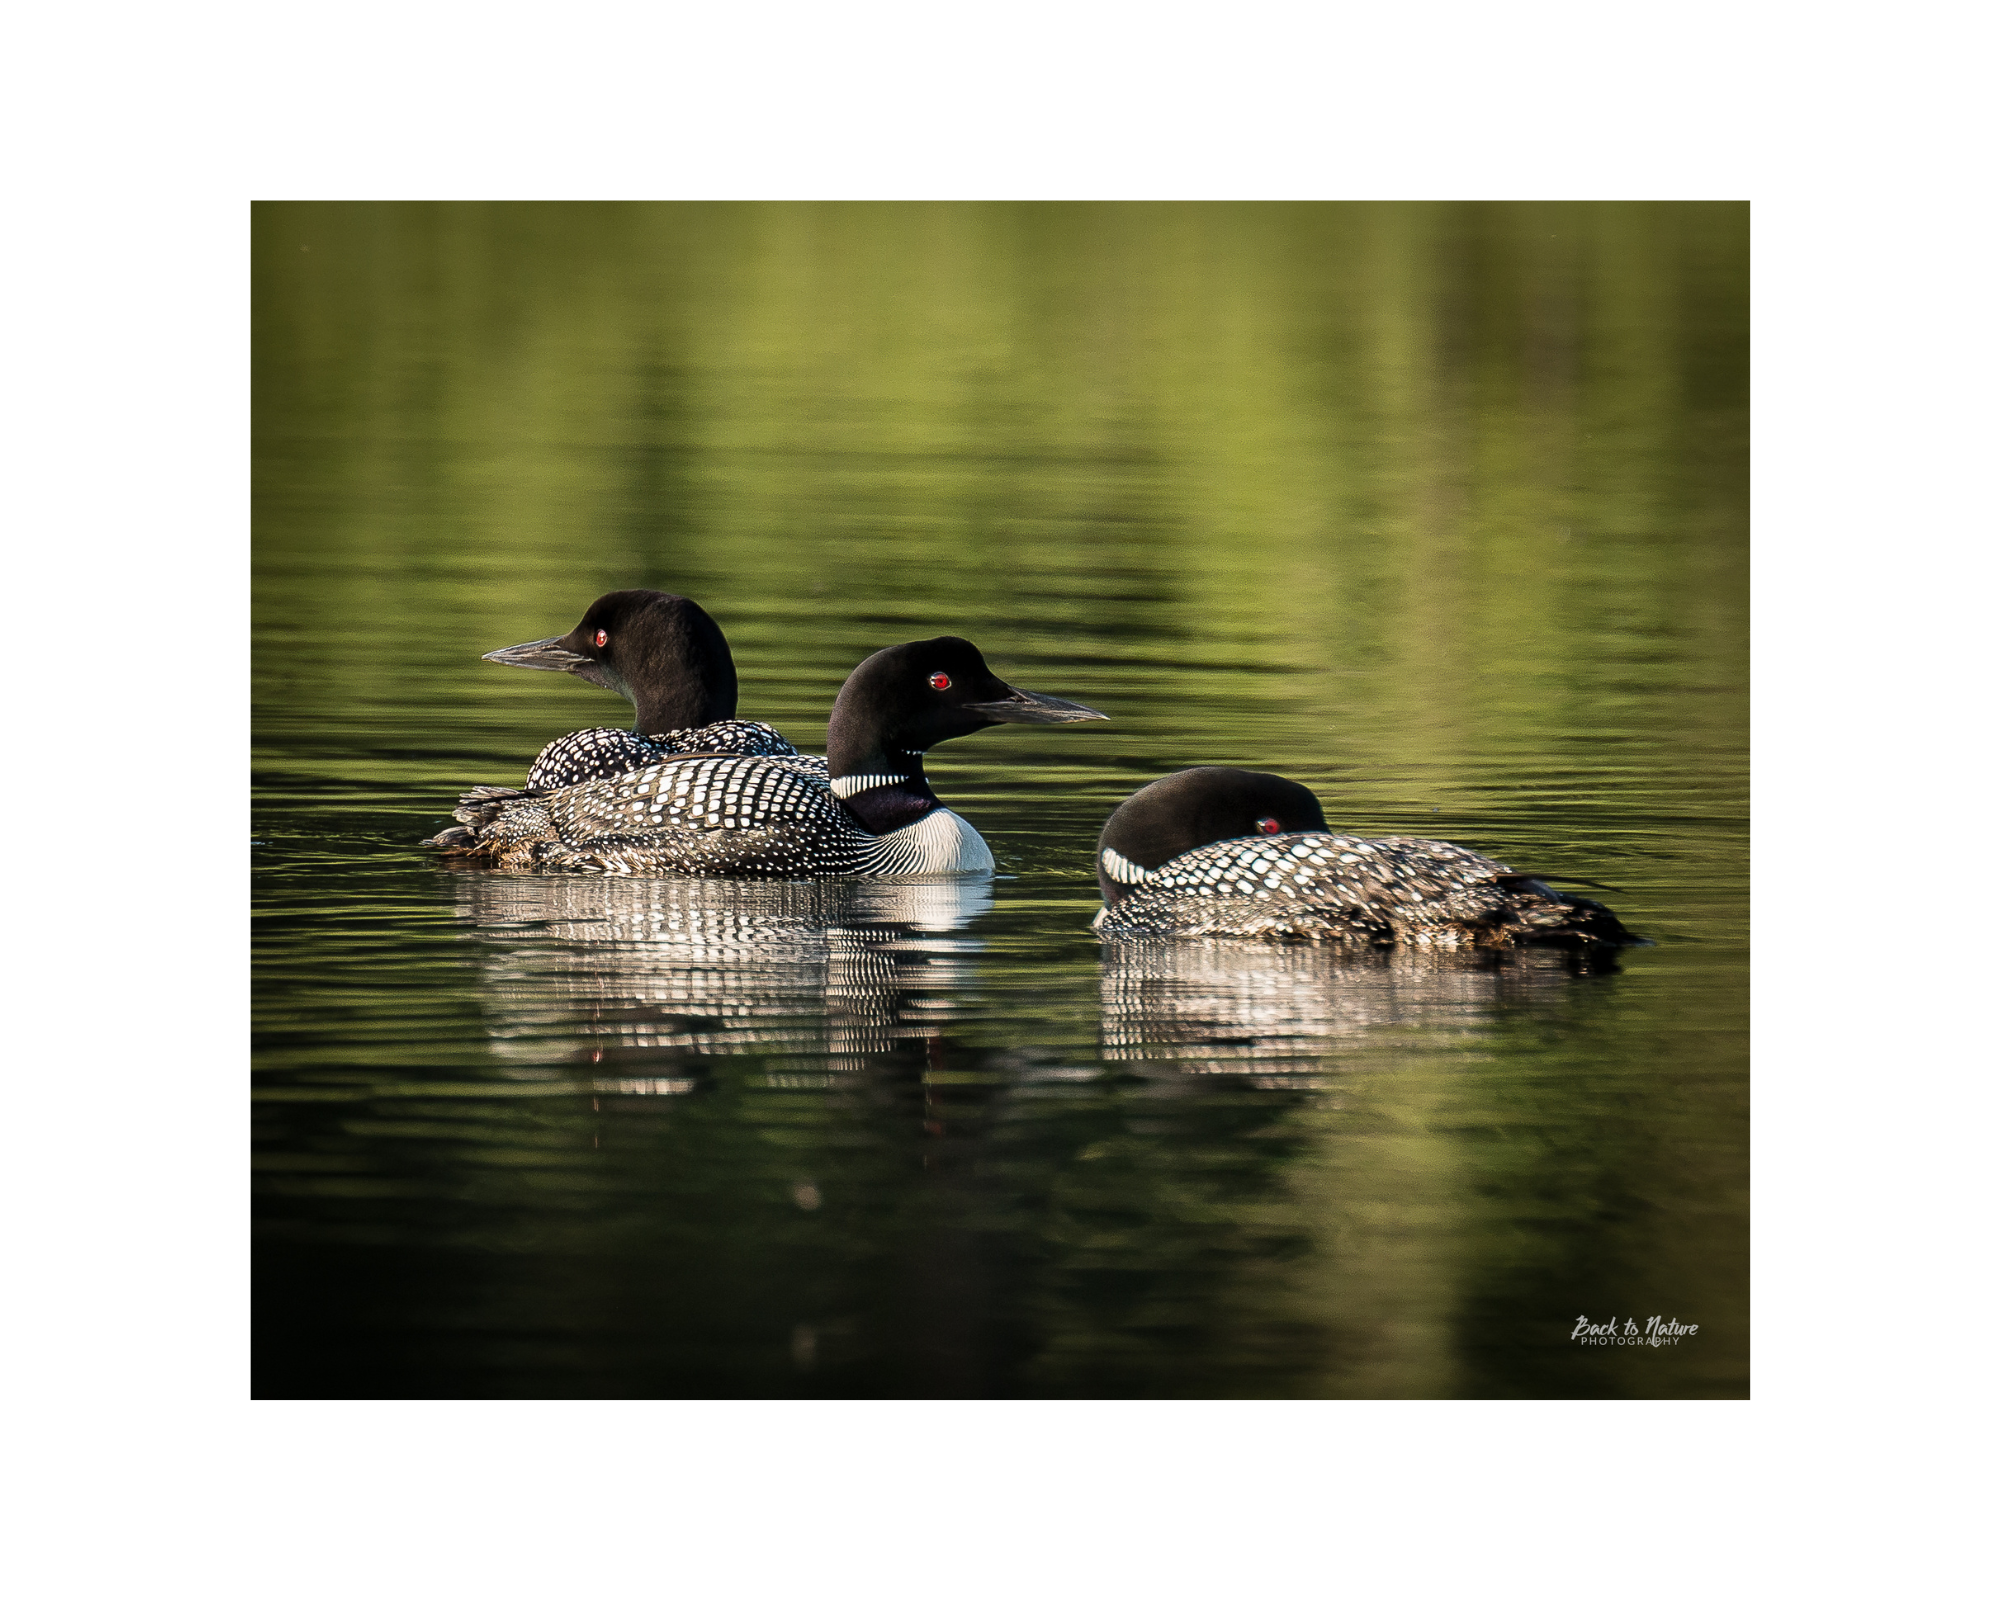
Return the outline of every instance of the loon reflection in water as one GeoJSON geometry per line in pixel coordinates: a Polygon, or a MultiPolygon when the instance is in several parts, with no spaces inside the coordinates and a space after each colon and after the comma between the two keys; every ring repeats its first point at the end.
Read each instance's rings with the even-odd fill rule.
{"type": "Polygon", "coordinates": [[[1408,947],[1360,951],[1303,944],[1275,945],[1223,939],[1111,943],[1102,950],[1101,987],[1103,1056],[1139,1073],[1156,1063],[1176,1074],[1244,1074],[1275,1087],[1289,1075],[1324,1072],[1328,1055],[1378,1046],[1402,1032],[1414,1043],[1435,1044],[1440,1035],[1469,1036],[1489,1029],[1503,1012],[1519,1007],[1567,1004],[1577,992],[1581,973],[1617,970],[1607,958],[1589,963],[1546,949],[1470,952],[1408,947]]]}
{"type": "MultiPolygon", "coordinates": [[[[653,878],[605,879],[454,872],[457,912],[481,944],[490,1049],[512,1067],[568,1074],[583,1067],[597,1093],[683,1093],[698,1086],[704,1058],[755,1053],[801,1057],[815,1074],[855,1071],[916,1041],[936,1043],[978,988],[980,940],[967,928],[993,906],[991,880],[971,878],[781,881],[653,878]]],[[[1480,1034],[1510,1011],[1565,1006],[1587,983],[1580,974],[1617,970],[1607,958],[1585,963],[1557,951],[1360,950],[1220,940],[1113,943],[1100,951],[1100,1061],[1113,1070],[1172,1079],[1226,1075],[1271,1087],[1299,1087],[1346,1052],[1480,1034]]]]}
{"type": "Polygon", "coordinates": [[[458,914],[491,949],[483,965],[494,1054],[514,1063],[633,1061],[628,1052],[665,1051],[683,1070],[597,1080],[602,1093],[683,1092],[696,1084],[685,1068],[699,1057],[761,1051],[796,1053],[831,1071],[853,1070],[904,1040],[932,1038],[976,979],[970,956],[983,946],[962,931],[993,904],[990,878],[769,880],[528,876],[461,871],[453,874],[458,914]]]}

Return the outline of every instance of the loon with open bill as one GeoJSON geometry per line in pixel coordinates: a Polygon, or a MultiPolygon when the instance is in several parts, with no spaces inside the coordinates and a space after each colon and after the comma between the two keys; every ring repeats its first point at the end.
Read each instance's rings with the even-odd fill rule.
{"type": "Polygon", "coordinates": [[[476,789],[453,813],[460,823],[425,843],[450,854],[509,868],[613,874],[654,873],[733,877],[881,876],[992,871],[994,857],[976,829],[940,803],[924,776],[924,756],[934,745],[1001,723],[1065,723],[1104,719],[1104,714],[1074,702],[1014,688],[994,675],[975,646],[962,638],[947,636],[885,648],[858,664],[842,686],[829,719],[827,757],[688,754],[543,794],[476,789]]]}
{"type": "Polygon", "coordinates": [[[1277,775],[1228,767],[1199,767],[1172,774],[1137,791],[1111,814],[1098,841],[1095,867],[1105,904],[1092,922],[1102,939],[1182,936],[1445,947],[1555,946],[1584,951],[1644,943],[1600,903],[1557,891],[1544,880],[1448,842],[1400,837],[1365,839],[1331,831],[1312,791],[1277,775]]]}
{"type": "Polygon", "coordinates": [[[673,755],[699,752],[798,757],[797,749],[768,724],[736,719],[737,681],[732,655],[721,629],[701,606],[683,596],[636,588],[599,596],[570,633],[489,652],[482,659],[524,668],[564,672],[613,691],[634,703],[634,729],[590,728],[566,735],[546,745],[530,767],[525,790],[546,791],[618,775],[673,755]]]}

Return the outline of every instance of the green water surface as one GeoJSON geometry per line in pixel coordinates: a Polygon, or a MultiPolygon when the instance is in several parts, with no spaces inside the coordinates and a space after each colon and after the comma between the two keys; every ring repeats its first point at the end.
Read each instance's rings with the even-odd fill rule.
{"type": "Polygon", "coordinates": [[[267,206],[254,208],[253,1389],[264,1396],[1740,1396],[1748,1393],[1747,208],[1739,205],[267,206]],[[481,663],[481,651],[568,630],[598,592],[642,585],[694,596],[728,633],[750,715],[815,751],[843,675],[877,647],[949,631],[973,639],[1007,680],[1104,709],[1109,723],[988,730],[932,754],[932,784],[989,839],[1000,875],[972,884],[810,886],[588,881],[456,870],[416,849],[471,783],[519,781],[540,744],[575,727],[630,724],[625,702],[577,680],[481,663]],[[1099,949],[1090,847],[1112,806],[1151,777],[1203,762],[1273,769],[1314,787],[1337,828],[1449,838],[1525,869],[1590,878],[1649,946],[1588,977],[1546,958],[1479,962],[1209,946],[1137,957],[1099,949]],[[1584,1347],[1574,1325],[1659,1315],[1699,1327],[1676,1345],[1584,1347]]]}

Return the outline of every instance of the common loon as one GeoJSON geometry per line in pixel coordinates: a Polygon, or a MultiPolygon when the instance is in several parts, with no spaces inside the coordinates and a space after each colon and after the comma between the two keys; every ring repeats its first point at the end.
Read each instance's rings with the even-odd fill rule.
{"type": "Polygon", "coordinates": [[[1013,688],[993,675],[977,649],[965,639],[946,636],[880,650],[853,669],[832,707],[825,766],[810,757],[694,754],[671,757],[625,773],[537,795],[491,790],[473,791],[453,814],[466,826],[447,830],[426,844],[506,867],[613,874],[656,873],[733,877],[875,876],[991,871],[992,853],[971,825],[942,805],[926,782],[922,758],[936,744],[999,723],[1060,723],[1103,719],[1102,713],[1073,702],[1013,688]]]}
{"type": "Polygon", "coordinates": [[[634,729],[592,728],[567,735],[546,745],[530,767],[525,789],[544,791],[615,776],[677,754],[698,752],[797,757],[797,749],[766,723],[736,720],[737,677],[724,633],[700,605],[681,596],[637,588],[607,593],[594,601],[571,633],[491,651],[481,659],[532,669],[566,672],[625,696],[636,707],[634,729]]]}
{"type": "Polygon", "coordinates": [[[1546,882],[1449,842],[1399,837],[1368,840],[1331,831],[1311,790],[1276,775],[1227,767],[1199,767],[1172,774],[1137,791],[1110,815],[1097,844],[1096,869],[1105,904],[1092,923],[1102,938],[1221,936],[1366,945],[1487,946],[1550,945],[1584,949],[1642,943],[1602,904],[1552,889],[1546,882]]]}

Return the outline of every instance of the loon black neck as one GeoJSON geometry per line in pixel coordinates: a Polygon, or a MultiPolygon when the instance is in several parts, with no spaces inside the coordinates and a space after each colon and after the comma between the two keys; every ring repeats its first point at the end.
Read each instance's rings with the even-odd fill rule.
{"type": "Polygon", "coordinates": [[[937,798],[919,779],[914,785],[902,783],[867,789],[839,802],[867,831],[880,835],[911,825],[941,806],[937,798]]]}
{"type": "Polygon", "coordinates": [[[927,782],[921,752],[872,750],[859,757],[829,749],[829,774],[838,802],[867,830],[880,835],[912,824],[942,804],[927,782]]]}
{"type": "Polygon", "coordinates": [[[609,686],[634,703],[636,731],[646,735],[702,726],[735,717],[738,683],[731,652],[719,626],[695,604],[681,599],[677,605],[648,619],[650,625],[618,643],[618,667],[604,660],[609,686]]]}
{"type": "Polygon", "coordinates": [[[695,672],[679,672],[666,684],[637,688],[621,675],[609,671],[610,685],[632,703],[632,733],[637,734],[665,734],[677,728],[706,728],[710,722],[726,722],[736,715],[736,668],[725,655],[719,669],[713,661],[695,672]]]}
{"type": "Polygon", "coordinates": [[[635,710],[634,731],[641,734],[659,734],[675,730],[704,727],[733,717],[736,699],[733,682],[725,693],[717,685],[683,682],[673,688],[640,692],[628,684],[613,685],[633,703],[635,710]]]}

